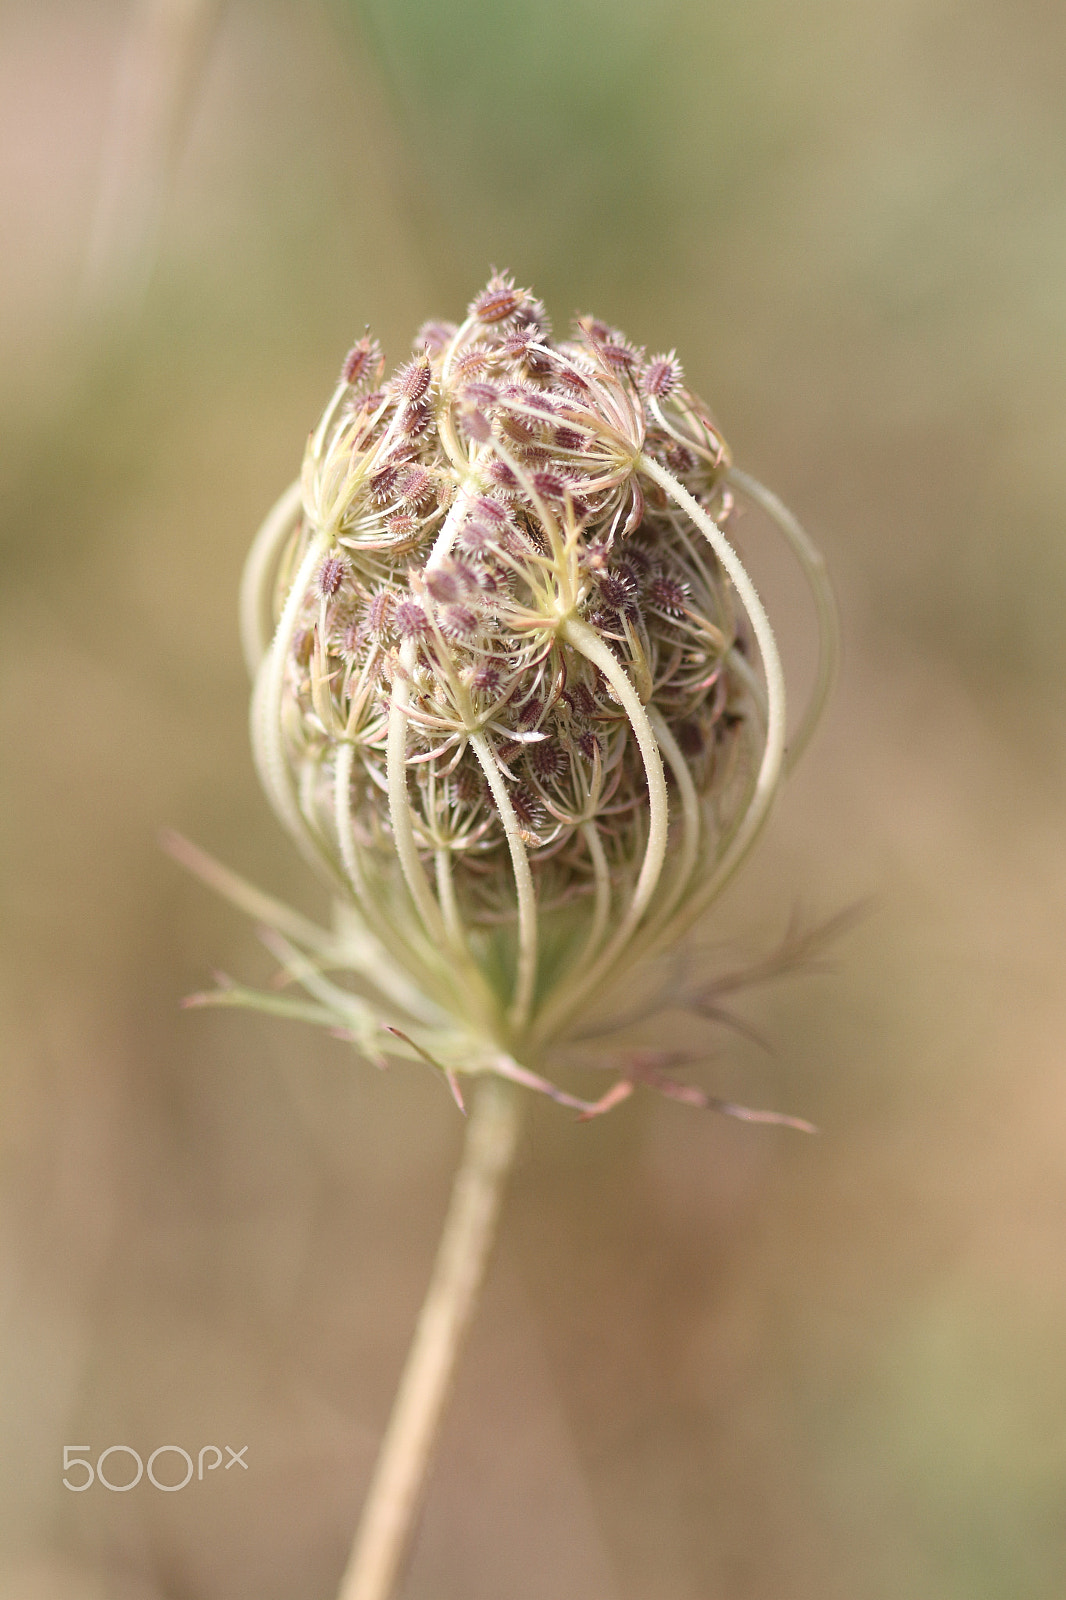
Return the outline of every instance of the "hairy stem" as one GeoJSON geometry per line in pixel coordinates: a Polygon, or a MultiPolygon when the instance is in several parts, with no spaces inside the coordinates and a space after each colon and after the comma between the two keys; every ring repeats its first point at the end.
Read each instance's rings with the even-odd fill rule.
{"type": "Polygon", "coordinates": [[[351,786],[355,752],[354,744],[346,741],[339,744],[335,763],[334,800],[335,827],[342,862],[355,904],[349,908],[349,918],[356,915],[361,935],[360,948],[347,956],[348,963],[370,979],[382,994],[402,1005],[410,1015],[424,1021],[438,1021],[440,1014],[436,1005],[428,999],[420,985],[406,974],[404,957],[406,952],[383,908],[375,903],[368,891],[354,834],[351,809],[351,786]]]}
{"type": "Polygon", "coordinates": [[[477,1300],[493,1238],[505,1180],[514,1158],[521,1111],[520,1091],[492,1075],[478,1089],[430,1283],[364,1507],[353,1550],[338,1592],[338,1600],[388,1600],[394,1591],[414,1527],[434,1447],[460,1349],[477,1300]]]}
{"type": "Polygon", "coordinates": [[[412,809],[407,786],[407,711],[410,695],[410,679],[415,663],[416,647],[413,641],[407,639],[401,647],[399,662],[393,678],[388,730],[386,771],[394,844],[413,903],[431,940],[439,945],[447,941],[442,916],[431,890],[419,856],[415,840],[412,809]]]}
{"type": "Polygon", "coordinates": [[[652,478],[687,515],[706,539],[730,579],[750,621],[761,656],[767,691],[767,716],[766,739],[749,806],[721,861],[689,904],[692,917],[710,903],[745,856],[767,816],[782,775],[784,759],[786,704],[784,673],[770,621],[748,573],[720,528],[684,486],[652,457],[642,453],[638,463],[640,470],[652,478]]]}
{"type": "Polygon", "coordinates": [[[810,589],[815,608],[818,627],[819,650],[815,681],[807,706],[788,744],[784,768],[789,772],[806,747],[823,711],[836,674],[839,655],[839,624],[833,591],[829,581],[824,557],[794,515],[774,493],[748,474],[731,467],[726,475],[726,482],[760,506],[782,534],[799,564],[810,589]]]}
{"type": "Polygon", "coordinates": [[[491,745],[483,733],[473,733],[469,739],[501,816],[511,858],[518,907],[518,950],[513,997],[509,1020],[515,1029],[521,1029],[528,1020],[533,994],[537,968],[538,922],[536,898],[528,856],[513,806],[491,745]]]}
{"type": "Polygon", "coordinates": [[[649,707],[649,718],[661,751],[673,775],[677,787],[682,816],[682,833],[669,893],[655,920],[655,931],[660,930],[690,885],[699,852],[701,821],[699,800],[691,774],[679,747],[666,721],[656,709],[649,707]]]}
{"type": "Polygon", "coordinates": [[[562,988],[538,1018],[537,1033],[539,1039],[547,1038],[604,978],[617,954],[629,943],[659,884],[666,855],[669,807],[662,759],[655,731],[643,704],[621,664],[591,628],[573,616],[562,625],[562,636],[572,647],[599,668],[628,717],[643,760],[649,793],[648,838],[641,867],[627,908],[612,938],[577,983],[562,988]]]}
{"type": "Polygon", "coordinates": [[[279,818],[313,861],[325,859],[321,844],[309,831],[301,811],[284,747],[281,712],[286,667],[306,593],[316,567],[328,550],[328,540],[321,534],[309,544],[289,592],[269,651],[260,664],[252,697],[251,726],[253,754],[261,782],[279,818]]]}
{"type": "Polygon", "coordinates": [[[610,870],[602,842],[594,824],[587,821],[581,825],[581,833],[592,862],[594,878],[594,902],[592,918],[584,949],[576,964],[577,971],[581,972],[591,963],[599,949],[607,925],[611,895],[610,870]]]}
{"type": "Polygon", "coordinates": [[[302,514],[302,485],[298,479],[280,497],[260,526],[244,566],[240,587],[239,620],[241,643],[250,677],[254,680],[264,656],[269,648],[273,632],[272,605],[275,570],[280,550],[302,514]]]}

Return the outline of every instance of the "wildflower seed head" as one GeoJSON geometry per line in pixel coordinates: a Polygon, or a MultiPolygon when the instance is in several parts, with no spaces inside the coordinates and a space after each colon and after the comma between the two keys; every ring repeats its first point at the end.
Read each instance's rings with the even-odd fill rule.
{"type": "Polygon", "coordinates": [[[581,1021],[591,1002],[638,958],[668,944],[706,905],[760,822],[780,773],[784,710],[769,625],[722,527],[732,506],[729,451],[703,404],[685,388],[675,354],[650,359],[619,330],[586,316],[566,339],[554,340],[543,305],[505,274],[494,274],[460,324],[425,323],[411,358],[382,385],[379,348],[367,334],[345,358],[341,386],[311,439],[303,467],[302,505],[273,554],[273,636],[259,669],[254,722],[259,769],[280,817],[432,1003],[507,1049],[536,1054],[581,1021]]]}
{"type": "Polygon", "coordinates": [[[414,347],[419,352],[426,349],[435,354],[441,353],[456,334],[456,327],[454,323],[435,320],[431,320],[422,324],[415,336],[414,347]]]}
{"type": "Polygon", "coordinates": [[[348,353],[343,364],[342,374],[344,382],[353,389],[357,389],[379,378],[383,369],[383,359],[378,342],[366,335],[356,343],[348,353]]]}
{"type": "Polygon", "coordinates": [[[682,379],[682,369],[673,351],[668,355],[661,355],[653,358],[646,365],[641,376],[641,387],[647,398],[664,400],[679,387],[682,379]]]}
{"type": "Polygon", "coordinates": [[[388,386],[393,393],[409,402],[416,402],[422,399],[429,388],[432,378],[432,371],[428,351],[424,351],[421,355],[398,370],[388,386]]]}
{"type": "Polygon", "coordinates": [[[345,562],[335,555],[330,555],[323,561],[318,574],[318,588],[322,598],[328,598],[336,595],[342,584],[345,572],[345,562]]]}

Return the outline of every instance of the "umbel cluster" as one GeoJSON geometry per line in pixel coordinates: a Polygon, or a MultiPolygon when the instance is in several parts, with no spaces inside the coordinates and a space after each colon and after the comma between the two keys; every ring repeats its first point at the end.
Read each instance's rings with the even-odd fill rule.
{"type": "Polygon", "coordinates": [[[728,449],[704,405],[687,389],[675,354],[650,355],[595,317],[578,318],[568,338],[556,338],[542,303],[506,276],[493,275],[460,324],[429,322],[416,333],[412,356],[387,377],[380,347],[368,334],[349,351],[338,386],[307,448],[301,480],[264,523],[249,562],[244,589],[244,638],[256,675],[252,730],[259,770],[278,815],[341,895],[379,991],[404,999],[410,1018],[431,1025],[449,1071],[471,1065],[470,1041],[532,1065],[637,958],[662,949],[705,907],[752,840],[780,777],[784,744],[783,683],[768,619],[725,533],[737,494],[754,487],[773,516],[777,501],[732,469],[728,449]]]}

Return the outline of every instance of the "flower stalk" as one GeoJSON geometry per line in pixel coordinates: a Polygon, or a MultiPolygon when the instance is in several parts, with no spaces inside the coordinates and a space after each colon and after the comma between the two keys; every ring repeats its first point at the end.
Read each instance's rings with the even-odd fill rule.
{"type": "MultiPolygon", "coordinates": [[[[433,1274],[339,1600],[389,1600],[403,1563],[459,1349],[477,1297],[517,1136],[521,1089],[535,1090],[589,1118],[622,1103],[638,1085],[740,1118],[810,1129],[802,1120],[731,1104],[671,1076],[683,1058],[665,1051],[608,1050],[613,1082],[588,1099],[551,1077],[558,1055],[612,1031],[596,1018],[638,963],[663,955],[707,908],[743,860],[823,708],[837,660],[835,611],[820,554],[779,499],[737,467],[705,406],[687,389],[675,354],[651,356],[590,316],[556,340],[542,303],[507,276],[494,275],[460,324],[426,323],[410,358],[388,378],[376,340],[357,340],[306,451],[301,478],[280,499],[256,536],[241,588],[241,638],[253,677],[252,744],[264,788],[281,822],[336,895],[335,928],[317,929],[182,841],[170,845],[182,861],[260,920],[286,986],[261,995],[227,980],[192,1003],[254,1007],[331,1027],[368,1059],[428,1062],[463,1108],[463,1079],[480,1080],[433,1274]],[[788,747],[785,677],[771,622],[728,529],[738,496],[758,507],[787,543],[811,592],[820,641],[815,686],[788,747]]],[[[708,985],[666,983],[648,1005],[722,1015],[708,985]]]]}
{"type": "Polygon", "coordinates": [[[431,1279],[362,1512],[351,1555],[338,1591],[338,1600],[388,1600],[401,1573],[463,1338],[476,1304],[496,1226],[506,1178],[513,1161],[522,1114],[518,1088],[491,1076],[479,1086],[466,1130],[463,1153],[456,1177],[431,1279]]]}

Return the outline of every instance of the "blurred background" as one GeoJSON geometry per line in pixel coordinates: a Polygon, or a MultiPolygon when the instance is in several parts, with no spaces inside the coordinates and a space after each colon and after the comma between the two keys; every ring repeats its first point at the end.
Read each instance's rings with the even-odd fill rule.
{"type": "MultiPolygon", "coordinates": [[[[662,0],[448,0],[6,0],[0,13],[0,337],[3,863],[0,1598],[24,1600],[331,1600],[426,1276],[461,1134],[455,1107],[428,1071],[374,1071],[329,1037],[259,1017],[178,1010],[216,967],[258,982],[270,968],[251,928],[159,852],[158,830],[172,825],[265,887],[320,916],[327,909],[258,793],[249,755],[234,598],[244,553],[261,516],[290,480],[348,346],[369,321],[395,363],[426,316],[458,317],[494,263],[536,287],[557,319],[592,310],[652,349],[676,347],[743,465],[779,490],[826,550],[844,614],[845,664],[828,718],[754,857],[707,927],[708,971],[759,957],[797,914],[814,921],[865,897],[866,917],[834,945],[832,966],[750,993],[740,1009],[772,1048],[716,1033],[700,1080],[713,1090],[815,1119],[820,1137],[747,1127],[643,1095],[591,1126],[536,1104],[404,1593],[406,1600],[1051,1600],[1066,1591],[1066,863],[1063,674],[1066,663],[1066,10],[1045,0],[811,0],[662,0]],[[242,1446],[248,1462],[177,1493],[63,1489],[62,1446],[242,1446]]],[[[809,620],[792,574],[751,518],[748,547],[802,681],[809,620]]]]}

